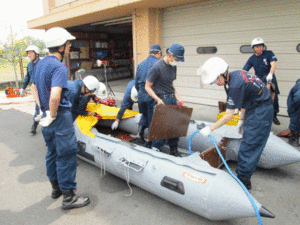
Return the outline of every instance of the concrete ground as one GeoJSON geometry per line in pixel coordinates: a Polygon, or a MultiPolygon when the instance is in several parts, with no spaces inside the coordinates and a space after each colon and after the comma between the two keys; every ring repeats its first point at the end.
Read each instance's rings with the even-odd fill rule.
{"type": "MultiPolygon", "coordinates": [[[[91,225],[96,224],[110,225],[115,224],[150,224],[171,224],[238,225],[243,224],[248,225],[257,224],[257,218],[245,218],[226,221],[210,221],[162,199],[133,185],[133,193],[131,197],[126,197],[129,191],[126,181],[107,173],[105,177],[100,177],[100,169],[83,161],[79,160],[77,175],[78,186],[77,193],[81,195],[89,195],[92,204],[84,208],[65,211],[60,209],[62,198],[54,200],[50,197],[51,187],[46,175],[45,166],[45,160],[46,146],[39,128],[36,136],[31,136],[28,132],[32,123],[32,115],[34,111],[34,104],[32,96],[21,98],[7,99],[4,94],[0,92],[0,144],[1,154],[0,163],[1,167],[0,174],[0,224],[26,224],[30,225],[57,224],[87,224],[91,225]]],[[[252,178],[253,188],[250,192],[259,202],[276,215],[275,219],[263,218],[263,224],[282,225],[293,225],[299,223],[300,209],[300,162],[291,165],[269,170],[257,169],[252,178]]],[[[199,107],[193,111],[193,119],[214,121],[219,109],[208,111],[206,107],[199,107]]],[[[109,83],[114,92],[118,101],[122,99],[128,80],[123,80],[109,83]]],[[[283,125],[277,126],[273,125],[272,130],[275,134],[288,128],[288,119],[279,117],[283,125]]],[[[229,165],[234,172],[236,166],[236,162],[230,162],[229,165]]]]}

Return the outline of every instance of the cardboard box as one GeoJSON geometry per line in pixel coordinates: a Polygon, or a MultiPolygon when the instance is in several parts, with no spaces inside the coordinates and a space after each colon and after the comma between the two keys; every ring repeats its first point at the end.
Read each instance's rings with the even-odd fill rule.
{"type": "Polygon", "coordinates": [[[85,61],[81,62],[81,69],[89,70],[92,69],[93,63],[93,62],[88,61],[85,61]]]}
{"type": "Polygon", "coordinates": [[[88,59],[89,57],[89,48],[87,47],[80,47],[80,58],[83,59],[88,59]]]}

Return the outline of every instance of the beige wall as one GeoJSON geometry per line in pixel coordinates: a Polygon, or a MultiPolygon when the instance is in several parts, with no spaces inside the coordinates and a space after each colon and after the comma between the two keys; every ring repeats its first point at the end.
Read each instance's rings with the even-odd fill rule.
{"type": "Polygon", "coordinates": [[[133,28],[133,47],[135,67],[148,56],[150,48],[152,44],[157,44],[161,45],[161,11],[158,9],[154,9],[145,8],[141,9],[135,9],[132,16],[133,18],[132,26],[133,28]]]}

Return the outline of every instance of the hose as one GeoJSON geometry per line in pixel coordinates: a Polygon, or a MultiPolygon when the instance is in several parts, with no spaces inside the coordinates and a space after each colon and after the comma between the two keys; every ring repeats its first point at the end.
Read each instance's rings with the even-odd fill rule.
{"type": "MultiPolygon", "coordinates": [[[[233,173],[226,162],[221,153],[216,142],[212,136],[210,135],[207,136],[211,139],[211,140],[216,148],[219,155],[222,161],[229,173],[237,182],[242,188],[246,194],[252,205],[255,211],[255,213],[257,217],[258,223],[259,225],[263,225],[261,215],[260,217],[259,209],[258,209],[252,196],[245,186],[244,185],[233,173]]],[[[188,145],[189,149],[189,153],[191,156],[192,152],[191,147],[191,143],[193,136],[199,132],[201,130],[197,130],[190,136],[188,145]]]]}

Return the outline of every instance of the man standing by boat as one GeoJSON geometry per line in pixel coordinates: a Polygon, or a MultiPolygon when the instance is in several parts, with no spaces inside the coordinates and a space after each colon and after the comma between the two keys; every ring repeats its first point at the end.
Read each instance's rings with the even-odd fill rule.
{"type": "MultiPolygon", "coordinates": [[[[170,48],[167,51],[167,55],[152,66],[148,73],[146,82],[145,89],[150,96],[155,100],[154,104],[163,105],[178,105],[182,106],[184,104],[177,92],[174,83],[175,79],[176,81],[177,67],[178,63],[184,62],[184,52],[185,50],[183,46],[179,44],[172,44],[170,48]]],[[[178,148],[178,144],[179,138],[171,138],[167,140],[168,144],[170,147],[170,155],[179,156],[178,148]]],[[[166,140],[156,140],[152,142],[152,146],[160,150],[163,146],[166,140]]]]}
{"type": "MultiPolygon", "coordinates": [[[[47,175],[52,186],[52,198],[56,199],[63,194],[62,209],[69,209],[83,207],[90,203],[89,197],[79,197],[75,195],[74,191],[77,185],[76,179],[78,146],[73,125],[72,115],[70,111],[71,104],[66,95],[68,88],[67,78],[68,76],[67,67],[62,63],[63,59],[69,55],[71,45],[70,41],[76,38],[63,28],[55,27],[46,31],[45,36],[45,42],[46,46],[49,50],[49,54],[37,66],[35,70],[36,74],[33,79],[32,92],[34,99],[44,113],[45,117],[40,120],[40,124],[42,127],[42,132],[47,146],[46,163],[47,175]]],[[[92,92],[94,90],[88,90],[92,92]]]]}
{"type": "MultiPolygon", "coordinates": [[[[27,54],[30,61],[27,66],[27,73],[24,79],[22,87],[20,90],[20,96],[23,97],[24,95],[25,90],[29,83],[30,82],[32,82],[32,78],[33,72],[37,64],[40,60],[39,57],[40,51],[38,47],[34,45],[29,45],[26,49],[27,54]]],[[[30,133],[32,133],[32,135],[35,135],[36,134],[36,130],[40,119],[42,115],[43,114],[39,115],[40,111],[38,106],[36,103],[35,108],[35,113],[33,117],[33,124],[31,128],[30,133]]]]}
{"type": "Polygon", "coordinates": [[[276,64],[277,59],[274,53],[271,51],[264,50],[265,45],[263,39],[261,38],[256,38],[252,40],[251,46],[254,50],[254,54],[250,57],[246,63],[243,68],[243,70],[248,71],[253,67],[255,72],[255,75],[266,84],[269,83],[273,83],[275,87],[275,94],[273,103],[274,109],[274,115],[273,120],[274,124],[279,125],[280,125],[280,121],[278,120],[277,115],[279,111],[279,106],[278,95],[280,94],[277,81],[275,74],[276,64]]]}
{"type": "Polygon", "coordinates": [[[210,126],[207,126],[200,130],[200,134],[207,136],[233,118],[235,110],[241,108],[239,121],[237,127],[240,134],[243,130],[243,136],[238,153],[238,165],[236,171],[238,177],[248,190],[252,188],[250,179],[253,173],[256,168],[262,152],[265,146],[270,134],[274,111],[272,104],[272,99],[269,90],[261,80],[255,76],[245,71],[234,71],[230,73],[228,71],[228,64],[222,59],[218,57],[213,57],[206,61],[198,72],[204,84],[215,84],[219,86],[224,86],[227,96],[226,114],[219,120],[210,126]]]}
{"type": "Polygon", "coordinates": [[[144,141],[144,133],[145,129],[150,127],[151,119],[152,121],[154,103],[154,99],[150,96],[148,94],[145,89],[146,78],[149,70],[155,63],[161,59],[162,55],[161,49],[159,45],[155,44],[151,46],[150,51],[150,55],[143,61],[137,66],[137,69],[135,83],[136,90],[138,91],[138,102],[139,110],[142,115],[140,120],[139,123],[139,130],[138,128],[140,138],[144,141]]]}

